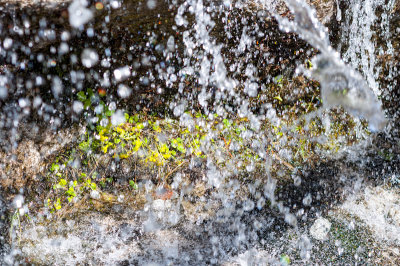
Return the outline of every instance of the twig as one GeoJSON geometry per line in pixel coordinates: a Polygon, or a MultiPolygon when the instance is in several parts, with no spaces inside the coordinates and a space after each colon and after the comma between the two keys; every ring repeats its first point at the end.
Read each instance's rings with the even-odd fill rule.
{"type": "Polygon", "coordinates": [[[59,220],[69,213],[71,213],[73,209],[75,209],[81,205],[83,201],[88,199],[88,195],[86,195],[82,197],[78,202],[71,204],[72,203],[68,203],[67,207],[68,206],[72,207],[67,210],[66,208],[65,208],[56,214],[57,220],[59,220]]]}
{"type": "Polygon", "coordinates": [[[288,168],[293,171],[295,168],[294,166],[287,162],[283,159],[277,155],[277,152],[276,154],[272,148],[271,151],[270,149],[272,155],[277,159],[284,165],[288,168]]]}
{"type": "Polygon", "coordinates": [[[186,161],[184,161],[177,166],[170,172],[166,175],[164,179],[167,180],[169,176],[170,176],[183,165],[188,162],[186,161]]]}
{"type": "Polygon", "coordinates": [[[227,143],[225,138],[223,137],[221,137],[223,140],[225,144],[226,149],[231,158],[233,158],[233,156],[229,150],[229,144],[231,143],[231,139],[230,138],[228,143],[227,143]]]}

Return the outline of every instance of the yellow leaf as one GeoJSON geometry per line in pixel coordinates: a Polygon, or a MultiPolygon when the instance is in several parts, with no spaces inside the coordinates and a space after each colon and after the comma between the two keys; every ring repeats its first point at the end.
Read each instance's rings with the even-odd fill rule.
{"type": "Polygon", "coordinates": [[[108,146],[102,146],[101,150],[105,153],[107,153],[108,146]]]}
{"type": "Polygon", "coordinates": [[[110,137],[104,136],[101,134],[100,135],[100,141],[103,142],[107,141],[109,138],[110,137]]]}
{"type": "Polygon", "coordinates": [[[138,151],[142,144],[142,141],[140,139],[136,139],[134,142],[135,147],[133,149],[135,152],[138,151]]]}
{"type": "Polygon", "coordinates": [[[120,154],[119,157],[121,159],[125,159],[129,157],[129,155],[127,154],[120,154]]]}
{"type": "Polygon", "coordinates": [[[165,159],[169,159],[171,156],[171,154],[169,153],[165,153],[167,154],[163,154],[163,156],[165,159]]]}

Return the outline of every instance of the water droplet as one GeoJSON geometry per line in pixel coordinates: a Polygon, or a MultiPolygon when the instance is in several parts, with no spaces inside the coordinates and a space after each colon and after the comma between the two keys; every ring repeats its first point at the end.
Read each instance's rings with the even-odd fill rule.
{"type": "Polygon", "coordinates": [[[79,28],[88,22],[93,18],[93,14],[91,10],[85,7],[89,4],[88,3],[87,0],[74,0],[70,5],[68,8],[69,17],[69,21],[72,27],[79,28]]]}
{"type": "Polygon", "coordinates": [[[59,55],[61,55],[65,54],[69,52],[69,45],[67,43],[63,42],[62,42],[59,47],[58,50],[59,55]]]}
{"type": "Polygon", "coordinates": [[[100,199],[100,193],[96,190],[92,190],[90,193],[90,197],[93,199],[100,199]]]}
{"type": "Polygon", "coordinates": [[[84,49],[84,50],[81,55],[81,59],[82,63],[85,67],[90,68],[92,67],[98,62],[99,58],[99,57],[96,51],[92,49],[88,48],[84,49]]]}
{"type": "Polygon", "coordinates": [[[73,105],[72,107],[74,112],[78,114],[82,112],[84,108],[84,106],[82,102],[78,101],[74,101],[73,105]]]}
{"type": "Polygon", "coordinates": [[[265,199],[263,197],[259,197],[261,198],[257,201],[257,207],[260,211],[265,205],[265,199]]]}
{"type": "Polygon", "coordinates": [[[123,111],[121,110],[117,110],[111,117],[111,121],[112,125],[117,126],[125,122],[125,116],[123,111]]]}
{"type": "Polygon", "coordinates": [[[115,102],[111,102],[108,107],[109,109],[109,110],[113,111],[116,110],[116,103],[115,102]]]}
{"type": "Polygon", "coordinates": [[[245,211],[249,211],[253,210],[255,205],[253,201],[251,200],[246,200],[243,205],[243,210],[245,211]]]}
{"type": "Polygon", "coordinates": [[[303,199],[303,201],[302,201],[305,206],[309,206],[310,205],[312,201],[312,197],[311,194],[308,193],[303,199]]]}
{"type": "Polygon", "coordinates": [[[24,197],[21,195],[17,195],[13,200],[13,204],[15,208],[22,208],[22,206],[24,202],[24,197]]]}
{"type": "Polygon", "coordinates": [[[11,48],[12,44],[13,44],[13,40],[12,39],[7,37],[7,38],[4,39],[3,44],[4,49],[6,49],[6,50],[11,48]]]}
{"type": "Polygon", "coordinates": [[[130,73],[130,68],[127,66],[126,66],[114,70],[114,76],[117,82],[120,82],[124,80],[130,76],[131,72],[130,73]]]}
{"type": "Polygon", "coordinates": [[[120,194],[117,199],[117,200],[119,203],[123,203],[124,201],[125,196],[122,194],[120,194]]]}
{"type": "Polygon", "coordinates": [[[30,103],[29,99],[24,98],[20,98],[18,101],[19,106],[22,108],[24,108],[30,105],[30,103]]]}
{"type": "Polygon", "coordinates": [[[150,9],[154,9],[155,8],[157,4],[155,0],[148,0],[147,3],[147,7],[150,9]]]}
{"type": "Polygon", "coordinates": [[[63,87],[62,81],[61,81],[59,77],[55,76],[54,76],[52,80],[52,91],[55,98],[58,98],[61,93],[62,93],[63,87]]]}

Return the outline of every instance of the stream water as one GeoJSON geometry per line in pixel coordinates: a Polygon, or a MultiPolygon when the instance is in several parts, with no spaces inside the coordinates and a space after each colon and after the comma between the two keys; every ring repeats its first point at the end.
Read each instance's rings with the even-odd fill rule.
{"type": "MultiPolygon", "coordinates": [[[[12,180],[7,160],[29,162],[20,175],[30,180],[17,190],[5,181],[0,195],[1,263],[8,265],[20,264],[159,265],[215,264],[222,265],[306,265],[310,263],[374,264],[398,262],[400,258],[400,203],[399,141],[393,130],[397,125],[395,109],[385,110],[382,98],[390,102],[390,93],[398,89],[396,61],[384,68],[378,59],[384,56],[393,57],[397,54],[390,23],[397,1],[369,0],[331,1],[334,20],[340,30],[334,33],[318,19],[316,9],[302,0],[212,1],[193,0],[179,1],[98,1],[74,0],[58,10],[66,28],[42,18],[11,12],[13,5],[1,7],[8,19],[14,20],[13,27],[2,23],[0,29],[2,35],[0,85],[1,129],[0,142],[3,146],[2,180],[12,180]],[[140,177],[131,184],[137,191],[127,195],[114,189],[109,191],[116,199],[106,207],[95,207],[57,219],[57,211],[38,207],[43,202],[34,202],[46,189],[35,184],[40,178],[28,178],[29,171],[45,173],[44,157],[48,167],[56,155],[47,156],[46,149],[23,151],[23,157],[16,152],[26,138],[45,145],[45,128],[58,132],[73,127],[74,123],[85,129],[68,138],[61,133],[50,133],[62,150],[83,142],[96,127],[117,126],[128,121],[124,112],[147,112],[176,121],[173,136],[181,134],[180,127],[191,133],[201,131],[203,136],[198,145],[187,149],[187,160],[168,173],[171,195],[165,198],[167,188],[150,179],[140,177]],[[95,92],[87,105],[84,90],[91,85],[95,92]],[[340,34],[339,42],[331,44],[332,34],[340,34]],[[101,116],[104,107],[113,113],[108,116],[101,116]],[[159,113],[158,102],[168,110],[159,113]],[[195,159],[189,152],[205,155],[195,159]],[[189,166],[186,170],[178,168],[185,163],[189,166]],[[340,4],[349,6],[341,11],[340,4]]],[[[135,166],[125,164],[114,156],[104,171],[111,169],[123,180],[123,173],[138,175],[135,166]]],[[[89,195],[70,200],[78,205],[85,199],[100,200],[100,193],[94,188],[89,195]]],[[[71,159],[71,169],[84,168],[76,157],[71,159]]],[[[167,142],[171,135],[161,132],[156,137],[167,142]]],[[[99,157],[94,150],[86,153],[99,157]]]]}

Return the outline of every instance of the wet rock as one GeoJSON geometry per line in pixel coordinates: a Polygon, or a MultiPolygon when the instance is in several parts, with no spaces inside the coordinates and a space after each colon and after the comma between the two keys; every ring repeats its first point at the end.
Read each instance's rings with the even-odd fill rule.
{"type": "Polygon", "coordinates": [[[206,206],[206,202],[197,202],[194,204],[188,201],[182,201],[182,205],[184,216],[185,214],[186,219],[192,223],[197,223],[199,224],[215,215],[217,205],[215,203],[214,206],[206,206]]]}
{"type": "Polygon", "coordinates": [[[81,128],[73,127],[72,128],[61,130],[57,132],[50,130],[41,133],[41,141],[37,142],[31,139],[26,138],[20,142],[17,148],[10,153],[4,151],[0,152],[0,185],[4,188],[12,188],[17,191],[20,189],[25,187],[30,182],[39,180],[40,175],[46,171],[46,163],[51,157],[58,153],[62,153],[63,149],[75,141],[81,132],[80,133],[81,128]]]}
{"type": "Polygon", "coordinates": [[[399,245],[400,243],[400,199],[400,195],[398,190],[394,188],[390,189],[380,186],[376,187],[368,187],[352,197],[349,197],[340,208],[344,210],[360,219],[373,230],[372,231],[377,238],[383,240],[390,241],[395,244],[399,245]]]}
{"type": "MultiPolygon", "coordinates": [[[[336,21],[337,7],[338,0],[306,0],[307,3],[315,8],[318,19],[325,25],[329,26],[334,18],[336,21]]],[[[269,11],[273,11],[281,15],[287,14],[288,10],[284,0],[278,0],[260,4],[259,1],[255,0],[254,5],[260,9],[264,7],[269,11]]]]}
{"type": "Polygon", "coordinates": [[[318,19],[324,24],[329,27],[329,26],[333,21],[337,20],[337,6],[338,0],[308,0],[307,2],[310,4],[315,7],[318,19]]]}

